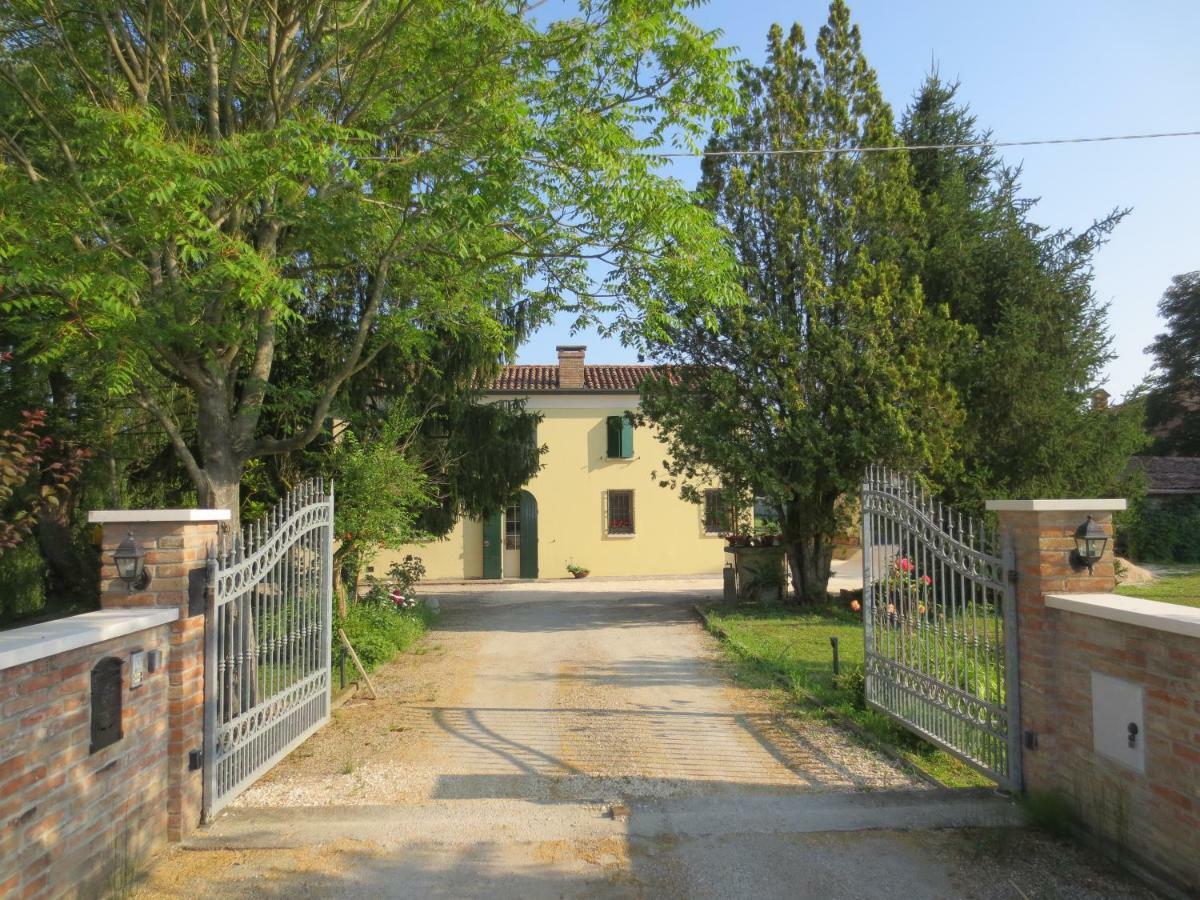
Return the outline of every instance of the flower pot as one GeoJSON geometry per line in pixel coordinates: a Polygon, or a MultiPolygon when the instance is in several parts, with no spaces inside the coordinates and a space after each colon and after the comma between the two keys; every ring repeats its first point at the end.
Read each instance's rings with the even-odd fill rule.
{"type": "Polygon", "coordinates": [[[581,572],[576,572],[572,573],[574,578],[578,579],[586,577],[589,574],[586,570],[581,572]]]}

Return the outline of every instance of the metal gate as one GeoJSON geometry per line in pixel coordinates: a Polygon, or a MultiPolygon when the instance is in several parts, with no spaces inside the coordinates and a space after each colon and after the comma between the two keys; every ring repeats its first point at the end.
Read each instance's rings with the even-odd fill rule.
{"type": "Polygon", "coordinates": [[[330,718],[333,492],[318,479],[299,486],[263,518],[245,527],[240,535],[214,549],[208,561],[209,594],[205,636],[204,775],[203,809],[205,822],[330,718]]]}
{"type": "Polygon", "coordinates": [[[874,466],[867,472],[862,491],[862,527],[867,703],[1014,791],[1021,788],[1017,662],[1017,635],[1011,547],[1000,548],[996,534],[984,521],[967,516],[931,499],[913,479],[874,466]]]}

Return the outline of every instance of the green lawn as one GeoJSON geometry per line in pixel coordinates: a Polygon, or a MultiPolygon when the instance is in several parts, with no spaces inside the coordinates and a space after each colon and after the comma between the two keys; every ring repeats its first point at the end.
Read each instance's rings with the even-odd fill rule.
{"type": "Polygon", "coordinates": [[[1162,575],[1153,581],[1141,584],[1120,585],[1115,589],[1118,594],[1169,603],[1196,607],[1200,607],[1200,568],[1183,569],[1179,571],[1172,571],[1162,575]]]}
{"type": "Polygon", "coordinates": [[[848,672],[861,672],[864,654],[862,618],[843,608],[826,607],[813,611],[798,611],[789,607],[718,607],[708,611],[710,624],[729,635],[725,644],[738,666],[740,678],[750,683],[765,686],[780,675],[792,688],[799,712],[816,713],[805,694],[813,696],[820,704],[853,721],[874,737],[896,747],[907,760],[950,787],[989,786],[992,782],[951,756],[905,730],[888,717],[861,707],[861,679],[845,677],[848,672]],[[832,672],[831,636],[838,636],[842,678],[835,682],[832,672]]]}

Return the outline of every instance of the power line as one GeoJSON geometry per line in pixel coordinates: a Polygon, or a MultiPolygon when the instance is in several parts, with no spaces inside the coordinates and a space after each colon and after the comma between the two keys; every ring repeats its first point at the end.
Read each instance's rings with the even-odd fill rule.
{"type": "Polygon", "coordinates": [[[764,149],[750,149],[689,152],[648,152],[644,155],[670,158],[691,158],[747,156],[828,155],[877,152],[910,152],[924,150],[946,150],[992,148],[1127,141],[1200,136],[1200,130],[1169,132],[1015,141],[983,141],[959,143],[877,146],[764,149]]]}

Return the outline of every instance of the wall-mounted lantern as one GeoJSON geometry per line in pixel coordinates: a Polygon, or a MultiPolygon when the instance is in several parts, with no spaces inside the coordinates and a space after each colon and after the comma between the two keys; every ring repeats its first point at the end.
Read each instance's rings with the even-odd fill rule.
{"type": "Polygon", "coordinates": [[[150,583],[151,577],[145,568],[145,553],[134,538],[131,531],[116,549],[113,554],[113,560],[119,577],[126,582],[129,592],[144,590],[150,583]]]}
{"type": "Polygon", "coordinates": [[[1102,527],[1089,515],[1084,523],[1076,529],[1074,536],[1076,547],[1072,555],[1072,561],[1074,565],[1088,568],[1089,575],[1093,573],[1093,568],[1103,555],[1107,541],[1107,535],[1102,527]]]}

